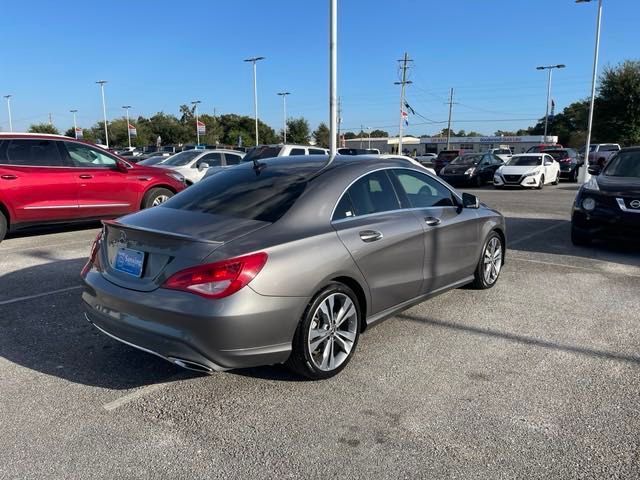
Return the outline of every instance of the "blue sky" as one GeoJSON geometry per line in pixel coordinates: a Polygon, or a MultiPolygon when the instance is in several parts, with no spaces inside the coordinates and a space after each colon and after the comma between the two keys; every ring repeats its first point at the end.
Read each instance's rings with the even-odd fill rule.
{"type": "MultiPolygon", "coordinates": [[[[150,115],[158,111],[177,113],[180,104],[202,99],[201,112],[253,114],[251,66],[241,61],[252,54],[268,57],[258,64],[260,117],[276,129],[281,127],[281,99],[275,93],[287,89],[289,116],[305,116],[313,127],[328,118],[328,0],[259,0],[164,2],[120,0],[83,2],[34,0],[27,2],[3,2],[0,18],[0,95],[12,94],[14,129],[26,129],[30,123],[46,121],[51,111],[55,125],[64,130],[73,123],[69,109],[77,108],[79,123],[86,128],[102,117],[98,81],[105,78],[109,118],[123,115],[122,105],[132,104],[132,115],[150,115]]],[[[360,125],[383,128],[397,134],[399,98],[397,61],[406,50],[414,61],[406,97],[414,110],[434,121],[446,121],[448,89],[456,87],[453,129],[477,130],[485,134],[528,126],[545,113],[546,75],[535,70],[536,65],[565,63],[568,68],[554,75],[553,94],[558,109],[589,94],[597,3],[576,5],[573,0],[461,0],[445,2],[430,0],[339,0],[339,91],[343,106],[343,129],[359,129],[360,125]]],[[[630,57],[638,60],[640,0],[605,0],[600,65],[615,64],[630,57]]],[[[446,126],[411,117],[408,133],[431,134],[446,126]]],[[[6,103],[0,104],[0,129],[8,130],[6,103]]]]}

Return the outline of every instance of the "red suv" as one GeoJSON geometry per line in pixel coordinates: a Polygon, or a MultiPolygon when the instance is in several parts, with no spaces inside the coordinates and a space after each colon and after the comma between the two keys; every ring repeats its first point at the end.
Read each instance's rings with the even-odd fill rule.
{"type": "Polygon", "coordinates": [[[152,167],[147,167],[130,164],[117,156],[93,145],[70,138],[56,135],[0,133],[0,242],[7,232],[37,224],[67,222],[115,217],[153,206],[158,205],[185,188],[184,178],[178,173],[152,167]]]}

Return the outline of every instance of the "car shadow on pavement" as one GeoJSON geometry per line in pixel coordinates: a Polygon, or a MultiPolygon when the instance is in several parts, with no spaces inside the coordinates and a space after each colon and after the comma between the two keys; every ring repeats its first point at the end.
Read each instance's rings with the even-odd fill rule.
{"type": "Polygon", "coordinates": [[[579,346],[526,336],[503,331],[458,323],[415,316],[403,313],[396,316],[400,319],[418,323],[425,324],[440,328],[444,328],[480,336],[496,338],[525,345],[540,347],[610,360],[626,362],[640,366],[640,356],[634,355],[628,355],[616,352],[591,348],[584,346],[579,346]]]}
{"type": "Polygon", "coordinates": [[[516,251],[578,257],[590,260],[609,262],[640,268],[640,247],[637,241],[622,241],[616,242],[599,240],[588,246],[582,247],[574,246],[571,241],[571,222],[567,220],[538,218],[529,218],[507,217],[507,249],[516,251]]]}
{"type": "Polygon", "coordinates": [[[95,229],[100,227],[101,223],[98,221],[89,221],[85,222],[48,225],[35,226],[7,233],[6,239],[25,238],[33,237],[43,235],[62,233],[95,229]]]}
{"type": "MultiPolygon", "coordinates": [[[[202,375],[175,366],[166,361],[118,342],[102,334],[85,320],[81,300],[81,289],[78,288],[40,297],[0,304],[0,357],[23,367],[72,382],[108,389],[120,390],[196,377],[202,375]]],[[[81,285],[79,273],[86,259],[72,259],[55,261],[23,269],[0,276],[0,289],[4,290],[16,284],[20,291],[11,292],[13,297],[22,297],[81,285]],[[26,290],[25,278],[33,279],[26,290]],[[62,278],[55,283],[56,273],[62,278]]]]}

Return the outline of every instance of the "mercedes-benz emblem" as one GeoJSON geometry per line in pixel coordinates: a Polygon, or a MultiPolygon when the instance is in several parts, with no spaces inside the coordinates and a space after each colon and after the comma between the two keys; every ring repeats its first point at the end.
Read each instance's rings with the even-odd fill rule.
{"type": "Polygon", "coordinates": [[[120,235],[118,242],[122,247],[126,247],[127,243],[127,237],[125,232],[121,230],[120,235]]]}
{"type": "Polygon", "coordinates": [[[640,200],[636,199],[634,200],[632,200],[629,205],[630,205],[631,208],[636,209],[640,209],[640,200]]]}

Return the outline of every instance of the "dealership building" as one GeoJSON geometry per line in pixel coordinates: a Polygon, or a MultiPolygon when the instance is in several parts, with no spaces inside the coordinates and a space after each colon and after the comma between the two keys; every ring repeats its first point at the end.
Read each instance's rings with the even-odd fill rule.
{"type": "MultiPolygon", "coordinates": [[[[493,148],[498,148],[502,146],[507,146],[515,153],[525,153],[530,147],[544,143],[558,143],[558,136],[547,136],[539,135],[537,136],[494,136],[472,137],[449,137],[449,149],[463,150],[470,153],[486,151],[493,148]]],[[[411,155],[421,155],[427,153],[437,153],[446,149],[447,141],[446,137],[416,137],[408,136],[403,138],[403,153],[411,155]]],[[[398,143],[398,137],[379,137],[373,138],[364,137],[343,141],[345,147],[356,148],[377,148],[382,153],[397,153],[398,143]]]]}

